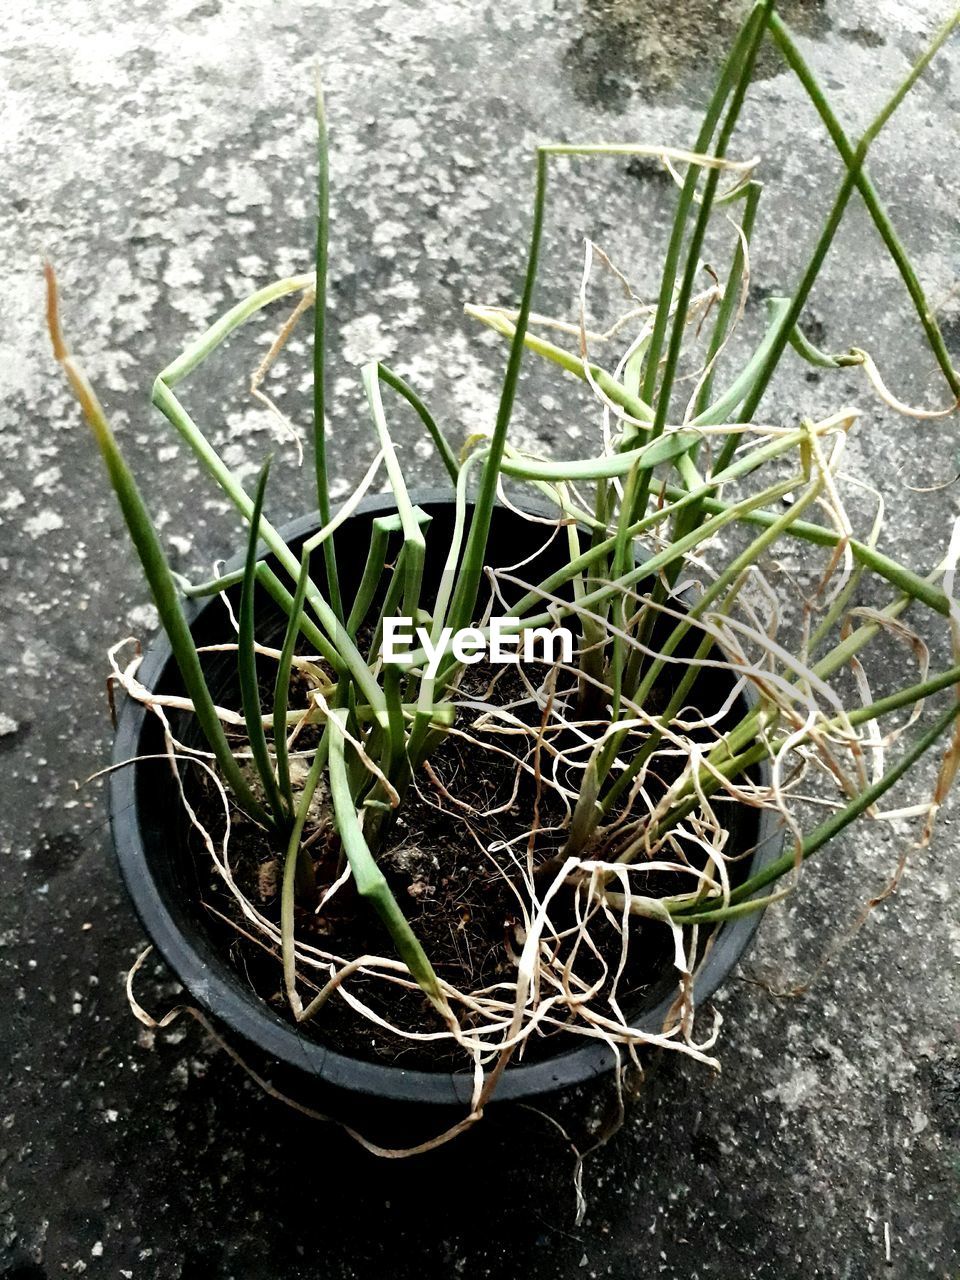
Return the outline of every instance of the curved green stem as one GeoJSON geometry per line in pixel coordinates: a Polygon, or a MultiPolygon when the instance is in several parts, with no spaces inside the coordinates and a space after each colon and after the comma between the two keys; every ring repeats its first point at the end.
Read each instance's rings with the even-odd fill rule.
{"type": "Polygon", "coordinates": [[[785,875],[831,840],[881,798],[946,732],[960,713],[960,700],[954,700],[931,726],[877,782],[867,787],[846,806],[819,825],[803,839],[800,849],[785,853],[748,879],[730,894],[729,906],[710,910],[695,909],[687,912],[679,905],[670,911],[678,923],[689,924],[718,922],[744,912],[759,909],[762,903],[750,900],[755,893],[785,875]]]}

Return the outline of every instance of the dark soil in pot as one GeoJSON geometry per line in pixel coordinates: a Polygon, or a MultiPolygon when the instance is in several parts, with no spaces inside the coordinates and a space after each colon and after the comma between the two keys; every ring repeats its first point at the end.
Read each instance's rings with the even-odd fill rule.
{"type": "MultiPolygon", "coordinates": [[[[232,1034],[293,1066],[301,1085],[333,1076],[338,1087],[425,1101],[454,1102],[470,1093],[464,1053],[442,1043],[399,1041],[334,998],[314,1024],[295,1028],[287,1022],[279,962],[245,934],[238,910],[182,816],[168,765],[138,764],[134,787],[129,769],[114,775],[114,823],[122,869],[148,929],[193,996],[232,1034]],[[118,820],[117,800],[134,805],[137,837],[130,848],[130,823],[118,820]],[[158,900],[176,919],[157,919],[158,900]],[[155,854],[158,835],[165,850],[163,865],[155,854]]],[[[519,943],[517,901],[488,851],[491,842],[509,842],[530,829],[533,805],[541,807],[534,861],[545,861],[562,845],[560,802],[523,773],[515,790],[511,764],[461,738],[449,738],[431,759],[433,775],[411,792],[384,845],[379,862],[439,974],[466,991],[508,978],[519,943]],[[476,809],[501,810],[482,823],[452,802],[451,797],[476,809]]],[[[621,991],[623,1006],[636,1026],[658,1031],[676,990],[670,933],[660,924],[637,920],[621,991]]],[[[613,1063],[608,1050],[563,1031],[530,1040],[522,1060],[508,1068],[497,1097],[525,1096],[593,1075],[613,1063]]],[[[297,934],[341,955],[393,954],[390,939],[368,906],[342,890],[326,911],[300,908],[297,934]]],[[[278,852],[252,823],[238,822],[231,837],[231,860],[237,882],[265,914],[279,913],[276,890],[278,852]]],[[[354,995],[400,1027],[440,1029],[439,1020],[419,993],[350,981],[354,995]]],[[[732,849],[755,853],[733,867],[744,876],[778,851],[779,839],[767,814],[728,803],[732,849]]],[[[748,944],[757,922],[750,917],[717,931],[697,980],[697,999],[710,995],[748,944]]],[[[544,530],[501,508],[496,514],[489,558],[495,563],[515,563],[541,546],[544,530]]],[[[391,507],[386,498],[369,501],[344,527],[337,546],[347,601],[362,568],[370,520],[391,507]]],[[[417,495],[432,517],[424,595],[437,579],[453,508],[433,495],[417,495]]],[[[494,682],[493,702],[512,702],[522,686],[514,668],[470,667],[464,688],[477,696],[494,682]]],[[[118,756],[148,751],[154,728],[139,707],[127,706],[118,738],[118,756]]],[[[197,611],[194,630],[200,645],[230,639],[228,616],[218,600],[197,611]]],[[[733,687],[729,672],[714,672],[697,682],[697,709],[709,713],[721,706],[733,687]]],[[[319,830],[312,849],[321,888],[335,877],[339,852],[335,832],[319,830]]],[[[185,779],[203,820],[215,835],[219,802],[198,783],[199,770],[188,770],[185,779]]],[[[213,656],[208,673],[217,699],[231,706],[232,658],[213,656]]],[[[169,660],[151,653],[141,677],[174,689],[178,680],[169,660]]],[[[524,567],[526,580],[537,581],[560,557],[547,548],[541,562],[524,567]]],[[[656,897],[679,888],[669,877],[651,877],[645,890],[656,897]]],[[[268,641],[275,605],[264,595],[260,638],[268,641]]],[[[284,534],[293,548],[317,526],[306,520],[284,534]]],[[[615,962],[620,937],[612,930],[597,940],[615,962]]],[[[730,713],[738,718],[746,705],[740,698],[730,713]]]]}
{"type": "MultiPolygon", "coordinates": [[[[388,832],[377,859],[439,976],[463,991],[473,992],[510,979],[522,944],[522,917],[508,877],[517,875],[506,848],[514,848],[523,859],[535,804],[541,821],[533,853],[535,864],[542,867],[564,844],[563,809],[554,793],[544,789],[538,798],[535,780],[499,755],[463,739],[449,738],[430,759],[433,781],[425,777],[409,795],[388,832]],[[478,819],[459,806],[496,814],[478,819]]],[[[249,927],[195,832],[185,831],[214,931],[233,964],[283,1017],[290,1016],[277,958],[248,936],[249,927]]],[[[445,1041],[422,1043],[400,1040],[335,999],[314,1022],[300,1025],[300,1033],[363,1059],[428,1069],[463,1069],[464,1052],[445,1041]]],[[[393,955],[392,941],[376,915],[347,885],[320,911],[315,900],[297,905],[297,938],[349,958],[374,954],[393,955]]],[[[279,882],[283,853],[260,828],[234,813],[230,840],[231,862],[237,885],[276,924],[280,924],[279,882]]],[[[628,962],[619,987],[625,1006],[632,1009],[675,986],[671,938],[663,925],[635,917],[628,962]]],[[[424,996],[358,973],[350,982],[350,992],[383,1019],[408,1031],[444,1029],[424,996]]],[[[324,818],[306,829],[320,899],[341,871],[339,842],[328,807],[320,805],[324,818]]],[[[525,689],[514,673],[483,664],[470,669],[460,689],[466,696],[489,697],[492,682],[494,706],[512,703],[525,689]]],[[[220,841],[224,826],[221,800],[206,775],[194,770],[187,785],[192,805],[209,833],[220,841]]],[[[529,1039],[521,1060],[539,1061],[577,1043],[573,1035],[559,1030],[529,1039]]],[[[590,932],[612,970],[616,968],[621,942],[619,932],[599,919],[590,932]]],[[[680,876],[653,872],[637,882],[638,890],[657,897],[687,888],[680,876]]],[[[560,927],[574,925],[572,894],[551,913],[560,927]]],[[[588,956],[577,967],[588,982],[600,978],[599,965],[588,956]]],[[[735,847],[750,835],[733,830],[735,847]]],[[[527,669],[535,682],[547,672],[527,669]]],[[[460,723],[469,731],[470,713],[460,723]]],[[[307,986],[304,1000],[317,992],[307,986]]]]}

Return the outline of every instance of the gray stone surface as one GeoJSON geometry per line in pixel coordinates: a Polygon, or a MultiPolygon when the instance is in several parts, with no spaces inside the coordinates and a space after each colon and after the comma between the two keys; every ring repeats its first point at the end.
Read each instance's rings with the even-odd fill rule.
{"type": "MultiPolygon", "coordinates": [[[[469,1143],[413,1165],[379,1164],[262,1098],[192,1025],[140,1035],[126,1008],[121,978],[144,942],[115,878],[98,787],[73,785],[105,762],[110,735],[103,695],[104,649],[120,635],[150,631],[143,589],[93,452],[50,359],[41,323],[40,255],[49,253],[61,273],[67,325],[106,401],[181,569],[199,572],[237,543],[238,525],[146,404],[152,376],[214,315],[255,284],[311,264],[311,60],[322,59],[333,139],[334,468],[344,489],[373,451],[352,365],[381,354],[415,379],[457,437],[490,423],[502,353],[460,316],[464,300],[512,300],[523,261],[534,142],[545,137],[689,142],[715,59],[741,6],[625,0],[543,0],[527,4],[177,0],[9,5],[0,66],[4,193],[0,232],[5,283],[0,311],[2,586],[0,971],[3,975],[0,1155],[0,1275],[137,1277],[414,1276],[955,1277],[960,1267],[960,1022],[955,831],[947,816],[933,850],[917,856],[902,889],[800,1001],[769,994],[807,974],[894,865],[903,843],[870,829],[831,848],[792,904],[768,914],[757,949],[724,998],[723,1075],[662,1063],[616,1139],[587,1163],[588,1216],[574,1226],[571,1157],[553,1130],[536,1118],[497,1120],[469,1143]]],[[[872,165],[957,355],[959,44],[953,43],[879,142],[872,165]]],[[[768,409],[784,420],[856,399],[865,412],[849,453],[851,471],[881,487],[892,507],[888,544],[921,569],[941,555],[957,505],[956,488],[919,496],[905,487],[949,479],[956,471],[956,425],[894,421],[854,376],[810,381],[794,363],[779,381],[768,409]]],[[[755,283],[777,290],[794,280],[839,170],[812,112],[769,54],[747,111],[740,152],[762,151],[768,191],[755,253],[755,283]]],[[[591,234],[651,290],[670,188],[646,168],[611,162],[559,166],[554,175],[542,310],[573,308],[583,235],[591,234]]],[[[940,16],[939,5],[789,0],[782,6],[851,128],[864,124],[940,16]]],[[[893,270],[856,209],[812,303],[825,346],[868,345],[905,399],[943,402],[893,270]]],[[[277,432],[243,390],[268,331],[245,331],[187,388],[188,401],[243,473],[253,473],[277,432]]],[[[557,449],[581,447],[595,421],[566,383],[528,377],[516,433],[557,449]]],[[[273,383],[293,420],[305,421],[308,391],[303,341],[291,343],[273,383]]],[[[272,513],[280,520],[308,504],[308,483],[288,461],[275,470],[272,513]]],[[[438,478],[411,421],[397,424],[407,463],[418,478],[438,478]]],[[[147,972],[143,997],[158,1010],[175,998],[161,970],[147,972]]]]}

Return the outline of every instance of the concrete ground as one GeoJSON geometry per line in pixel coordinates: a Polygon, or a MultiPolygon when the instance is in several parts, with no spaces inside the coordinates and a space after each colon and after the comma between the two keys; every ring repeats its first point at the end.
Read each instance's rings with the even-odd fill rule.
{"type": "MultiPolygon", "coordinates": [[[[947,817],[931,850],[916,856],[902,888],[801,1000],[770,994],[803,979],[889,873],[906,841],[868,829],[830,847],[791,905],[768,913],[755,951],[723,997],[722,1075],[660,1063],[620,1134],[586,1164],[587,1217],[576,1226],[571,1153],[553,1128],[535,1115],[497,1119],[470,1142],[414,1164],[380,1163],[263,1098],[191,1023],[146,1035],[127,1013],[122,977],[145,942],[116,879],[98,784],[73,786],[107,761],[110,733],[103,694],[106,646],[127,633],[149,634],[152,614],[94,453],[49,356],[41,321],[40,259],[48,253],[61,274],[66,322],[150,496],[177,568],[198,574],[238,543],[238,524],[146,403],[153,376],[214,316],[253,286],[311,265],[312,61],[322,62],[333,143],[333,464],[343,492],[373,452],[354,365],[379,355],[413,378],[457,439],[491,424],[502,352],[460,315],[463,302],[515,299],[528,232],[532,144],[546,138],[690,143],[717,58],[743,6],[647,0],[537,0],[515,5],[387,0],[66,0],[55,6],[28,3],[5,12],[0,127],[3,152],[0,487],[2,591],[0,971],[3,979],[0,1090],[0,1277],[188,1278],[459,1276],[955,1278],[960,1270],[960,958],[955,828],[947,817]]],[[[883,490],[890,514],[884,545],[923,571],[942,555],[957,508],[957,487],[915,494],[957,473],[956,424],[894,420],[855,375],[811,379],[791,360],[766,406],[779,421],[857,401],[865,411],[848,453],[849,471],[883,490]]],[[[958,357],[960,38],[946,49],[877,145],[872,168],[958,357]]],[[[801,92],[768,52],[746,112],[739,154],[762,153],[766,190],[755,248],[754,300],[795,280],[838,180],[838,164],[801,92]]],[[[649,164],[561,163],[553,175],[542,308],[573,312],[585,233],[609,250],[643,293],[654,288],[671,188],[649,164]]],[[[786,0],[781,7],[851,130],[864,126],[942,16],[937,1],[786,0]]],[[[899,396],[933,405],[945,401],[894,272],[856,208],[813,300],[810,317],[823,347],[868,346],[899,396]]],[[[269,338],[262,324],[242,333],[187,387],[187,400],[243,475],[253,473],[279,433],[244,390],[269,338]]],[[[595,419],[567,383],[537,375],[525,380],[515,438],[559,451],[588,447],[595,419]]],[[[308,388],[303,341],[292,342],[271,384],[293,420],[305,421],[308,388]]],[[[270,513],[279,521],[310,505],[309,483],[288,460],[275,468],[270,513]]],[[[439,478],[412,421],[397,420],[406,464],[419,479],[439,478]]],[[[158,1011],[176,999],[160,968],[146,972],[141,998],[158,1011]]],[[[578,1134],[600,1102],[571,1098],[558,1111],[578,1134]]]]}

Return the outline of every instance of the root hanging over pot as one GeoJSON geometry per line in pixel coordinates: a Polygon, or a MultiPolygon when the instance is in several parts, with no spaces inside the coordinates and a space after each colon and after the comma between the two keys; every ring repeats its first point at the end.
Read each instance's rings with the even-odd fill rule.
{"type": "MultiPolygon", "coordinates": [[[[283,853],[262,829],[234,808],[208,754],[171,728],[171,714],[190,727],[189,708],[181,697],[154,694],[137,680],[139,653],[124,663],[120,645],[111,654],[112,680],[160,719],[196,851],[216,875],[203,901],[222,926],[235,962],[304,1033],[351,1053],[422,1069],[466,1069],[475,1075],[472,1115],[478,1114],[507,1066],[581,1040],[604,1043],[614,1064],[642,1069],[642,1050],[658,1047],[715,1068],[719,1015],[698,1029],[693,996],[695,974],[712,946],[714,925],[687,924],[673,910],[728,905],[755,854],[756,813],[770,811],[793,830],[810,798],[803,785],[818,761],[815,735],[801,731],[828,718],[811,693],[775,672],[777,618],[769,606],[774,596],[756,576],[738,585],[738,611],[729,608],[694,615],[696,596],[689,591],[657,603],[649,589],[630,592],[624,608],[651,611],[649,641],[630,640],[634,651],[650,662],[660,654],[660,634],[686,621],[690,632],[642,704],[628,705],[612,765],[613,777],[626,779],[620,803],[578,828],[577,816],[591,768],[613,739],[609,720],[583,717],[583,654],[567,665],[466,666],[450,696],[455,713],[428,762],[414,778],[405,806],[385,827],[377,860],[431,956],[439,977],[446,1014],[432,1010],[403,961],[376,946],[386,942],[355,892],[326,785],[315,789],[301,844],[311,863],[316,892],[296,903],[292,939],[297,1005],[282,984],[284,933],[280,907],[283,853]],[[767,737],[763,756],[748,775],[727,779],[719,762],[729,728],[745,711],[744,690],[752,683],[770,691],[793,734],[767,737]],[[636,1009],[670,972],[675,993],[667,1017],[657,1030],[636,1029],[636,1009]],[[695,678],[685,706],[665,725],[662,713],[686,673],[695,678]]],[[[321,657],[309,652],[296,657],[297,691],[286,726],[294,786],[301,785],[321,732],[330,676],[321,657]]],[[[490,571],[490,608],[507,608],[507,596],[534,590],[514,565],[490,571]]],[[[223,711],[233,750],[241,762],[247,753],[241,718],[223,711]]],[[[863,740],[857,734],[841,744],[856,769],[863,761],[863,740]]],[[[264,690],[279,649],[260,643],[264,690]]],[[[845,777],[836,743],[830,753],[839,792],[845,777]]],[[[226,639],[201,650],[229,656],[235,643],[226,639]]],[[[555,532],[539,535],[536,555],[548,551],[555,532]]]]}

